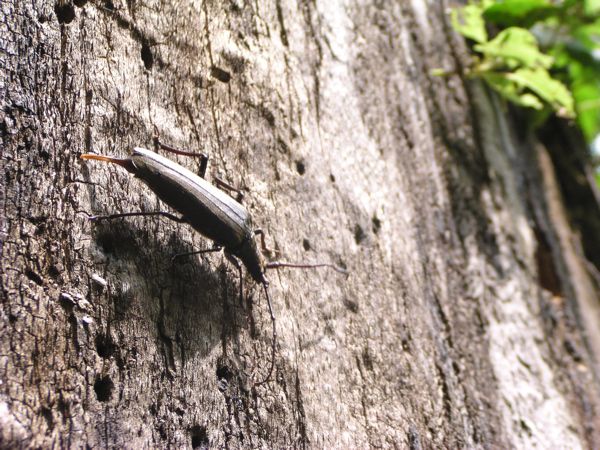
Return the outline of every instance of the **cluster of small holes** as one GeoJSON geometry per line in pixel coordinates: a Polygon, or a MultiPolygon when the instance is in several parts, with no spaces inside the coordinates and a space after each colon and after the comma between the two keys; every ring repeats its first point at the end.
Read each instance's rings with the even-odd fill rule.
{"type": "Polygon", "coordinates": [[[62,1],[58,1],[55,5],[54,9],[57,19],[60,24],[69,24],[74,20],[75,16],[75,10],[74,6],[70,3],[63,3],[62,1]]]}
{"type": "Polygon", "coordinates": [[[43,285],[43,281],[42,277],[32,270],[30,269],[25,270],[25,275],[32,281],[39,285],[43,285]]]}
{"type": "Polygon", "coordinates": [[[57,266],[53,265],[48,268],[48,275],[54,279],[58,279],[61,273],[57,266]]]}
{"type": "Polygon", "coordinates": [[[114,353],[116,349],[116,346],[110,335],[98,334],[95,341],[96,349],[99,356],[103,358],[110,358],[114,353]]]}
{"type": "Polygon", "coordinates": [[[231,79],[231,74],[227,71],[215,66],[211,66],[210,73],[212,77],[224,83],[228,83],[231,79]]]}
{"type": "Polygon", "coordinates": [[[356,224],[354,228],[354,234],[355,242],[360,245],[366,238],[366,235],[362,227],[358,224],[356,224]]]}
{"type": "Polygon", "coordinates": [[[355,302],[355,301],[347,299],[344,300],[344,305],[347,309],[353,313],[357,313],[359,309],[358,303],[355,302]]]}
{"type": "Polygon", "coordinates": [[[216,372],[217,379],[220,380],[225,379],[223,380],[230,381],[233,376],[233,372],[226,366],[218,366],[216,372]]]}
{"type": "Polygon", "coordinates": [[[141,51],[141,57],[143,62],[146,69],[147,70],[151,70],[153,66],[154,61],[152,52],[149,44],[145,38],[142,42],[141,51]]]}
{"type": "Polygon", "coordinates": [[[303,239],[303,247],[305,251],[309,251],[311,248],[310,241],[309,243],[308,239],[303,239]]]}
{"type": "Polygon", "coordinates": [[[208,434],[206,428],[202,426],[197,425],[190,428],[191,445],[193,449],[203,450],[210,448],[210,443],[208,438],[208,434]]]}
{"type": "Polygon", "coordinates": [[[377,235],[381,228],[381,221],[375,214],[372,219],[372,228],[374,233],[377,235]]]}
{"type": "Polygon", "coordinates": [[[112,398],[112,394],[114,389],[114,384],[109,376],[105,376],[97,378],[94,384],[94,390],[96,394],[97,400],[101,402],[107,402],[112,398]]]}

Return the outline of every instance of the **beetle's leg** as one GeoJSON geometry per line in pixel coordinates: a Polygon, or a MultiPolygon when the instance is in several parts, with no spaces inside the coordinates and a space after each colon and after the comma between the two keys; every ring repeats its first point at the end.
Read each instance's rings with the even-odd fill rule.
{"type": "Polygon", "coordinates": [[[261,229],[257,229],[252,232],[256,235],[260,235],[261,248],[263,252],[267,254],[267,255],[271,255],[276,253],[278,252],[267,247],[267,246],[265,238],[265,234],[263,230],[261,229]]]}
{"type": "MultiPolygon", "coordinates": [[[[275,364],[275,359],[277,336],[275,317],[270,297],[268,293],[268,284],[267,280],[262,283],[267,301],[270,316],[272,323],[272,354],[270,367],[267,376],[261,381],[254,384],[256,386],[262,385],[270,380],[275,364]]],[[[240,301],[243,301],[242,276],[242,267],[238,260],[229,252],[225,250],[225,255],[232,264],[238,268],[240,279],[240,301]]]]}
{"type": "Polygon", "coordinates": [[[234,187],[223,180],[217,177],[215,177],[215,185],[220,188],[224,190],[226,190],[237,193],[236,194],[236,202],[241,203],[243,199],[244,195],[244,193],[240,190],[234,187]]]}
{"type": "Polygon", "coordinates": [[[208,157],[206,154],[202,154],[202,157],[200,163],[199,175],[201,178],[205,178],[207,167],[208,161],[208,157]]]}
{"type": "MultiPolygon", "coordinates": [[[[262,283],[267,301],[270,316],[272,323],[272,354],[270,367],[267,376],[262,381],[255,383],[255,387],[261,385],[269,381],[271,377],[275,364],[276,345],[277,339],[276,322],[270,297],[268,293],[268,282],[265,281],[262,283]]],[[[225,255],[229,261],[237,267],[239,271],[240,281],[240,299],[243,300],[242,279],[243,281],[242,272],[242,267],[238,260],[233,255],[227,251],[225,251],[225,255]]]]}
{"type": "Polygon", "coordinates": [[[276,269],[284,267],[307,269],[318,268],[325,267],[333,269],[339,273],[347,275],[348,271],[344,268],[328,263],[292,263],[280,261],[275,261],[271,262],[267,262],[264,266],[264,270],[272,269],[276,269]]]}
{"type": "Polygon", "coordinates": [[[201,158],[199,174],[201,178],[204,178],[206,173],[208,161],[208,157],[205,153],[199,152],[193,152],[182,150],[177,149],[169,145],[165,144],[160,141],[158,130],[156,126],[154,126],[154,132],[153,141],[155,150],[161,149],[172,153],[186,156],[190,156],[197,157],[201,158]]]}
{"type": "Polygon", "coordinates": [[[224,252],[224,253],[227,259],[238,269],[239,277],[239,286],[240,304],[243,304],[243,279],[242,266],[238,260],[231,253],[227,251],[224,252]]]}
{"type": "Polygon", "coordinates": [[[270,297],[268,293],[268,285],[267,281],[262,283],[267,301],[269,311],[272,323],[272,352],[271,363],[268,374],[262,381],[255,383],[255,387],[261,385],[269,381],[271,377],[275,364],[276,345],[277,339],[276,323],[272,305],[270,297]]]}
{"type": "Polygon", "coordinates": [[[135,212],[123,213],[107,215],[91,215],[87,218],[92,221],[108,220],[126,217],[139,216],[154,216],[159,215],[180,223],[186,222],[186,219],[183,217],[178,217],[168,212],[159,211],[155,212],[135,212]]]}
{"type": "Polygon", "coordinates": [[[223,247],[218,245],[214,245],[212,248],[200,250],[189,252],[182,253],[174,255],[171,259],[172,264],[176,259],[183,257],[191,256],[193,255],[220,251],[223,247]]]}

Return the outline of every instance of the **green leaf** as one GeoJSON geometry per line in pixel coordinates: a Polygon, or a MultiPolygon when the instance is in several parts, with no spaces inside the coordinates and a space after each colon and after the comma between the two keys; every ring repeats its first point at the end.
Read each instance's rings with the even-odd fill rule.
{"type": "Polygon", "coordinates": [[[521,68],[513,72],[481,72],[480,76],[495,90],[505,98],[518,105],[539,110],[544,108],[544,101],[548,104],[560,115],[567,117],[574,117],[574,102],[570,92],[560,81],[553,79],[545,69],[537,69],[521,68]]]}
{"type": "Polygon", "coordinates": [[[517,27],[512,27],[504,30],[498,34],[495,38],[488,42],[475,45],[474,48],[477,52],[483,53],[488,60],[494,60],[496,65],[503,65],[512,69],[522,66],[532,68],[540,67],[549,68],[553,62],[553,58],[539,51],[535,37],[528,30],[517,27]]]}
{"type": "Polygon", "coordinates": [[[577,122],[588,142],[591,142],[600,131],[600,72],[597,65],[590,64],[573,59],[568,67],[568,72],[571,82],[571,89],[575,102],[575,108],[577,112],[577,122]]]}
{"type": "MultiPolygon", "coordinates": [[[[509,101],[530,109],[528,113],[529,120],[542,120],[554,111],[565,117],[576,117],[577,123],[589,142],[600,133],[600,0],[468,0],[469,5],[451,12],[452,26],[464,36],[476,42],[473,48],[480,56],[467,72],[471,76],[481,77],[489,86],[509,101]],[[500,30],[497,36],[490,40],[485,29],[490,23],[500,30]],[[568,81],[568,88],[561,80],[568,81]]],[[[434,74],[442,76],[443,71],[439,70],[434,74]]]]}
{"type": "MultiPolygon", "coordinates": [[[[573,29],[571,33],[571,40],[567,44],[567,48],[574,53],[584,53],[589,63],[589,61],[598,63],[598,52],[600,49],[600,20],[596,20],[595,22],[581,25],[573,29]]],[[[585,59],[580,57],[579,59],[585,59]]]]}
{"type": "Polygon", "coordinates": [[[482,6],[471,4],[459,9],[455,9],[451,10],[451,22],[454,29],[462,35],[479,43],[487,42],[487,34],[484,21],[482,15],[482,6]]]}
{"type": "Polygon", "coordinates": [[[484,10],[483,15],[485,20],[493,23],[507,25],[514,25],[521,24],[528,27],[535,23],[559,12],[559,8],[555,7],[549,0],[498,0],[484,10]]]}
{"type": "Polygon", "coordinates": [[[514,103],[521,106],[538,110],[541,110],[544,106],[541,100],[533,94],[527,93],[521,93],[522,89],[518,85],[518,84],[508,78],[506,73],[483,72],[481,75],[491,88],[497,91],[501,96],[514,103]]]}
{"type": "Polygon", "coordinates": [[[587,16],[594,16],[600,13],[600,0],[584,0],[584,11],[587,16]]]}
{"type": "Polygon", "coordinates": [[[506,75],[508,79],[514,82],[521,88],[530,90],[553,107],[558,114],[564,117],[575,117],[573,97],[567,87],[559,81],[551,77],[549,73],[544,69],[540,68],[535,69],[521,68],[513,72],[506,75]]]}
{"type": "Polygon", "coordinates": [[[567,68],[573,61],[573,57],[568,50],[565,45],[558,44],[553,47],[549,49],[549,53],[554,59],[553,69],[563,69],[567,68]]]}
{"type": "Polygon", "coordinates": [[[430,75],[436,77],[440,77],[447,76],[452,74],[453,73],[446,70],[447,69],[439,68],[434,68],[429,71],[430,75]]]}
{"type": "Polygon", "coordinates": [[[576,103],[577,117],[577,121],[588,142],[591,142],[600,131],[600,83],[593,79],[586,81],[579,81],[572,84],[573,94],[576,103]]]}

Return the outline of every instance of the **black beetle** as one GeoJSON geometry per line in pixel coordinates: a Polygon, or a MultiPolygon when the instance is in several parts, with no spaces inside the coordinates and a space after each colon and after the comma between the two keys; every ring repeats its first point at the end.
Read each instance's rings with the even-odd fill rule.
{"type": "MultiPolygon", "coordinates": [[[[253,236],[260,235],[262,251],[268,252],[262,230],[253,228],[251,218],[245,207],[240,203],[242,194],[238,192],[237,200],[204,179],[208,159],[206,155],[180,151],[161,143],[156,136],[154,142],[156,148],[161,148],[174,153],[201,157],[201,176],[154,152],[143,148],[136,147],[129,158],[122,159],[92,154],[82,154],[80,158],[98,160],[118,164],[140,179],[163,201],[182,215],[178,217],[168,212],[138,212],[122,213],[103,216],[90,216],[91,220],[111,219],[130,216],[160,215],[179,222],[188,223],[197,231],[214,242],[213,248],[188,253],[192,254],[224,250],[226,257],[240,270],[240,292],[242,291],[241,282],[241,267],[236,258],[241,261],[255,281],[263,286],[273,327],[272,357],[270,369],[266,377],[255,385],[265,384],[270,378],[274,367],[276,338],[277,338],[275,318],[268,290],[268,281],[265,276],[265,270],[274,268],[287,267],[306,268],[329,267],[341,273],[347,273],[344,269],[328,263],[308,264],[298,264],[283,262],[269,262],[264,265],[253,236]]],[[[217,179],[218,184],[231,190],[236,190],[224,182],[217,179]]]]}

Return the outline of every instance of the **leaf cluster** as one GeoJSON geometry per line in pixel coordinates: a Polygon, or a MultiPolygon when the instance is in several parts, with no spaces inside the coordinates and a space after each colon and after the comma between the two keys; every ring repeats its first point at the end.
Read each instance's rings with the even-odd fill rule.
{"type": "Polygon", "coordinates": [[[476,58],[468,74],[479,77],[506,99],[518,105],[535,110],[540,120],[553,111],[562,117],[575,118],[587,140],[591,142],[600,132],[600,0],[475,0],[465,6],[451,11],[451,18],[454,29],[472,41],[476,58]],[[491,39],[488,30],[500,30],[491,39]]]}

